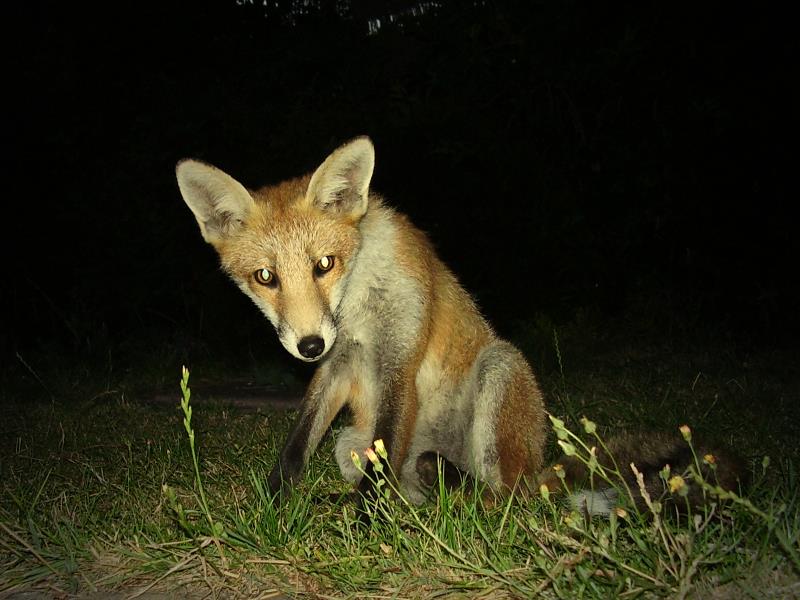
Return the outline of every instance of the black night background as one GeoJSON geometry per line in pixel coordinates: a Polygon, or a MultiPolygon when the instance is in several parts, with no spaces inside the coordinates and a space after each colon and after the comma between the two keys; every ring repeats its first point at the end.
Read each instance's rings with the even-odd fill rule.
{"type": "Polygon", "coordinates": [[[797,321],[797,241],[793,225],[796,106],[795,37],[777,10],[647,3],[604,5],[529,2],[447,3],[414,17],[414,2],[354,3],[349,12],[320,9],[305,15],[288,5],[269,13],[257,3],[173,4],[91,7],[35,2],[6,11],[13,42],[7,54],[8,147],[7,241],[2,340],[6,366],[17,378],[31,376],[15,355],[37,359],[124,372],[157,355],[163,367],[280,351],[267,323],[217,270],[214,252],[203,243],[174,183],[174,163],[187,155],[216,164],[252,187],[312,170],[334,147],[356,135],[371,135],[378,151],[374,187],[424,229],[500,331],[513,337],[517,323],[543,315],[559,324],[585,310],[614,319],[633,311],[651,314],[653,327],[690,327],[700,335],[720,336],[735,346],[794,344],[797,321]]]}
{"type": "MultiPolygon", "coordinates": [[[[5,6],[5,242],[0,341],[4,411],[12,414],[38,402],[74,403],[145,399],[177,388],[181,365],[190,366],[197,385],[246,381],[300,390],[312,371],[286,354],[269,323],[221,272],[214,250],[204,242],[175,184],[176,161],[189,156],[214,164],[252,188],[312,171],[335,147],[358,135],[370,135],[376,147],[374,188],[425,232],[500,334],[519,345],[546,382],[592,373],[623,386],[628,365],[657,375],[663,360],[692,373],[727,372],[737,403],[756,414],[783,414],[775,437],[747,431],[722,404],[710,407],[700,428],[716,429],[715,415],[725,413],[723,437],[772,445],[798,451],[792,441],[798,397],[799,249],[797,230],[797,27],[775,4],[537,1],[420,2],[411,0],[268,3],[234,0],[209,3],[110,3],[18,2],[5,6]],[[757,364],[762,387],[750,394],[746,381],[757,364]]],[[[598,407],[601,426],[618,422],[598,407]]],[[[659,409],[641,408],[655,426],[659,409]]]]}

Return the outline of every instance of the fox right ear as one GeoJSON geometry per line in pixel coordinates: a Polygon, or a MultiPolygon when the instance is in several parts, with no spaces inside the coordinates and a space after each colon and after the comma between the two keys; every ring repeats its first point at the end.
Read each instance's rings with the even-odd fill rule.
{"type": "Polygon", "coordinates": [[[254,205],[253,197],[240,183],[216,167],[191,159],[183,159],[176,165],[176,174],[179,188],[184,200],[195,216],[204,239],[209,243],[216,246],[240,227],[254,205]]]}
{"type": "Polygon", "coordinates": [[[367,210],[369,185],[372,177],[375,159],[374,148],[370,139],[366,137],[358,137],[335,150],[312,175],[306,194],[305,202],[323,210],[349,216],[356,220],[360,219],[367,210]]]}

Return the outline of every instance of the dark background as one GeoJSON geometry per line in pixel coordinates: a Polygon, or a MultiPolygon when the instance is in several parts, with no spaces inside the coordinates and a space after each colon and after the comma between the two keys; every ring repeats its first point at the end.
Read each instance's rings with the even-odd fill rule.
{"type": "Polygon", "coordinates": [[[185,155],[210,161],[251,187],[312,170],[331,150],[355,135],[370,134],[378,152],[373,186],[422,227],[501,333],[516,338],[529,322],[569,323],[588,311],[598,321],[649,316],[653,335],[676,325],[739,347],[792,347],[798,326],[797,169],[797,26],[775,7],[649,2],[614,3],[544,2],[280,2],[272,6],[231,2],[130,4],[16,3],[5,11],[6,182],[3,217],[6,246],[2,292],[2,345],[4,369],[14,378],[47,380],[53,369],[76,379],[151,376],[175,379],[180,364],[252,368],[266,360],[295,369],[262,316],[219,271],[213,250],[204,244],[174,182],[174,163],[185,155]]]}

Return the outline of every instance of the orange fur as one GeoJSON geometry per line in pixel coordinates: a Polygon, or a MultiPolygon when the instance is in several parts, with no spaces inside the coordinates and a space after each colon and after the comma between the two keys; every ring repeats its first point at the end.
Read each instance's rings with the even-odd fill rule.
{"type": "Polygon", "coordinates": [[[269,480],[272,489],[298,476],[307,459],[340,409],[349,404],[354,424],[339,433],[336,452],[342,474],[356,482],[360,476],[349,463],[352,452],[360,453],[378,436],[391,441],[390,462],[417,502],[425,497],[414,467],[420,454],[430,451],[444,455],[483,479],[495,490],[515,485],[519,477],[529,477],[539,469],[545,437],[543,401],[531,369],[519,352],[497,337],[457,278],[438,258],[429,239],[404,216],[386,207],[380,197],[368,191],[375,159],[371,143],[360,137],[332,153],[314,173],[250,192],[219,169],[190,160],[178,164],[178,184],[206,239],[218,250],[224,270],[270,319],[286,349],[299,359],[320,364],[310,384],[296,425],[269,480]]]}

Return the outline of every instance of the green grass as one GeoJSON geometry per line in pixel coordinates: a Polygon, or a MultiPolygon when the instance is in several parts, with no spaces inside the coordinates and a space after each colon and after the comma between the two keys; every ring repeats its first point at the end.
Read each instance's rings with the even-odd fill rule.
{"type": "MultiPolygon", "coordinates": [[[[552,412],[564,417],[567,427],[590,445],[598,443],[580,424],[584,414],[599,424],[597,434],[604,438],[620,428],[655,427],[678,433],[678,425],[689,423],[695,436],[712,436],[737,448],[749,459],[755,482],[746,495],[723,502],[711,487],[709,509],[679,520],[627,511],[622,517],[588,520],[567,510],[554,498],[514,496],[492,507],[483,506],[478,492],[444,492],[417,509],[396,498],[375,507],[383,515],[366,527],[359,524],[332,455],[333,438],[329,436],[312,461],[304,481],[278,510],[269,500],[263,485],[294,415],[280,412],[251,412],[220,406],[182,404],[176,369],[174,407],[141,404],[116,391],[89,400],[32,402],[7,396],[2,406],[0,481],[0,591],[43,589],[55,595],[117,589],[129,593],[180,588],[183,595],[259,596],[276,589],[301,597],[459,597],[629,598],[666,597],[727,598],[791,597],[798,594],[800,517],[797,475],[797,372],[789,355],[746,356],[660,340],[656,345],[627,335],[628,344],[613,343],[602,334],[589,338],[567,328],[549,341],[552,351],[539,368],[552,412]]],[[[529,338],[553,334],[537,330],[529,338]]]]}

